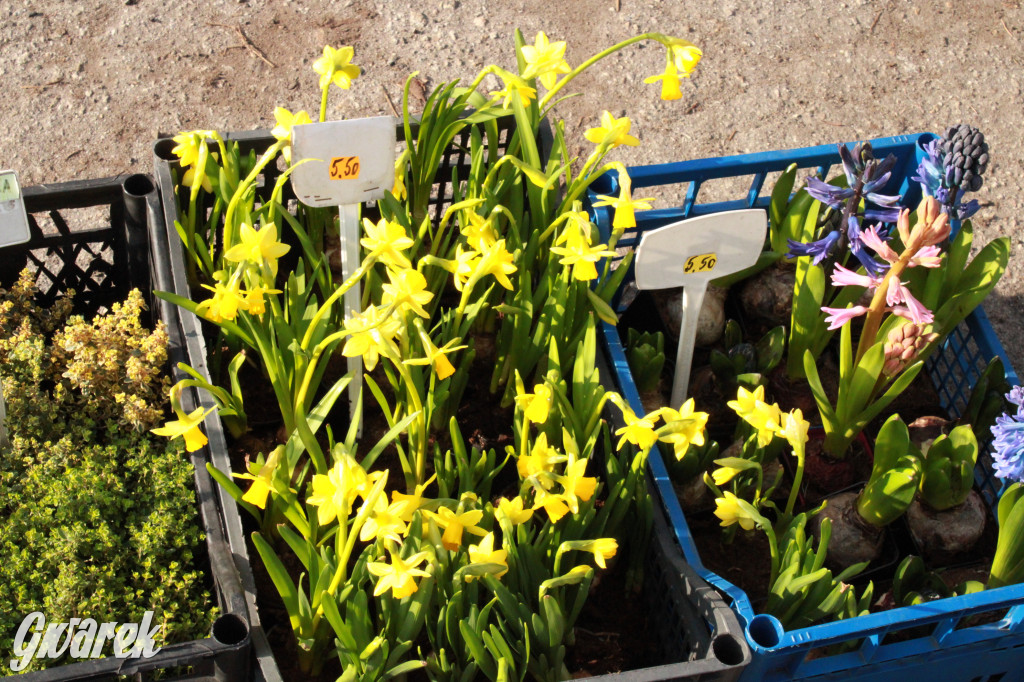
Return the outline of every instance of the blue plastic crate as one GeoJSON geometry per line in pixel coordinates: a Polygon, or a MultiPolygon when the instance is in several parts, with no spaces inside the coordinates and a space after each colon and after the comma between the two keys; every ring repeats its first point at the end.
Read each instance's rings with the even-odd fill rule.
{"type": "MultiPolygon", "coordinates": [[[[727,596],[740,619],[754,656],[742,680],[839,679],[903,680],[907,674],[930,675],[942,680],[1024,680],[1024,584],[987,591],[786,632],[774,617],[756,614],[746,593],[703,566],[662,458],[655,449],[650,456],[651,471],[685,556],[701,576],[727,596]],[[825,655],[824,646],[856,642],[848,653],[825,655]],[[970,616],[997,613],[996,622],[972,626],[970,616]]],[[[622,236],[617,246],[634,248],[643,232],[687,218],[728,210],[768,206],[771,187],[763,191],[767,178],[795,163],[802,169],[826,175],[841,162],[835,144],[815,147],[629,168],[635,197],[656,194],[643,188],[685,184],[681,206],[637,212],[637,227],[622,236]],[[751,179],[744,199],[700,202],[701,190],[710,181],[727,179],[732,186],[743,178],[751,179]]],[[[1005,353],[980,307],[952,332],[942,347],[925,365],[945,408],[955,417],[963,408],[975,381],[991,357],[1001,356],[1011,385],[1019,383],[1005,353]]],[[[928,133],[871,140],[878,159],[894,153],[899,159],[885,193],[903,193],[906,205],[915,206],[922,196],[918,185],[910,180],[923,153],[920,146],[936,136],[928,133]]],[[[604,324],[602,329],[618,389],[638,414],[644,411],[628,366],[619,333],[615,325],[604,324]]],[[[987,444],[974,474],[988,505],[994,508],[1002,483],[992,475],[987,444]]],[[[609,174],[595,182],[588,197],[618,194],[617,175],[609,174]]],[[[605,239],[611,230],[612,208],[589,209],[605,239]]],[[[623,311],[635,290],[629,273],[616,303],[623,311]]]]}

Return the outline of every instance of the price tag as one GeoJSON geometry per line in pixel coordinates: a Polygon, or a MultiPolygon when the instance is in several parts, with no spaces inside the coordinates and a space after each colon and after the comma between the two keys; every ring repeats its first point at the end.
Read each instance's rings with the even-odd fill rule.
{"type": "Polygon", "coordinates": [[[0,247],[15,245],[27,242],[30,238],[29,224],[19,183],[15,172],[11,170],[0,172],[0,247]]]}
{"type": "Polygon", "coordinates": [[[396,153],[396,119],[392,117],[369,118],[300,125],[294,127],[292,133],[292,155],[295,166],[291,176],[292,185],[299,200],[308,206],[320,207],[356,204],[383,198],[385,191],[393,188],[396,153]]]}
{"type": "Polygon", "coordinates": [[[636,284],[639,289],[660,289],[683,286],[683,312],[676,359],[676,371],[672,389],[671,406],[678,408],[686,398],[699,313],[707,286],[711,280],[742,270],[755,264],[763,248],[767,231],[767,216],[762,209],[747,209],[706,215],[672,224],[645,233],[637,247],[635,259],[636,284]]]}
{"type": "Polygon", "coordinates": [[[712,271],[717,263],[717,258],[714,253],[692,256],[688,258],[684,266],[684,273],[695,273],[708,272],[712,271]]]}
{"type": "Polygon", "coordinates": [[[358,156],[352,156],[350,157],[337,157],[331,160],[329,168],[329,175],[332,180],[343,180],[358,179],[360,168],[360,160],[358,156]]]}

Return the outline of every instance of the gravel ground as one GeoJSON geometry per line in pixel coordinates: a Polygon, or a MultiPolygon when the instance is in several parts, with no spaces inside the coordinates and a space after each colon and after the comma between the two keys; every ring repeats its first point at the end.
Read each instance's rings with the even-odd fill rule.
{"type": "Polygon", "coordinates": [[[552,40],[568,40],[567,59],[574,65],[598,50],[637,33],[655,30],[689,39],[704,49],[704,59],[677,102],[661,102],[657,85],[643,85],[642,79],[661,72],[665,53],[657,44],[628,48],[579,78],[573,91],[584,93],[557,108],[577,149],[584,150],[582,131],[595,125],[602,109],[631,117],[642,147],[617,151],[619,160],[635,165],[856,140],[941,129],[963,121],[982,129],[991,147],[991,161],[980,197],[983,207],[975,219],[976,243],[1009,234],[1013,242],[1010,267],[985,307],[1016,368],[1024,368],[1024,236],[1018,184],[1024,170],[1024,149],[1021,145],[1024,15],[1018,1],[979,0],[972,3],[846,0],[783,2],[608,0],[552,3],[535,0],[509,2],[462,0],[226,1],[164,3],[153,0],[0,1],[0,71],[9,86],[0,108],[0,167],[18,169],[24,185],[152,171],[151,144],[158,134],[196,128],[239,130],[272,126],[274,106],[316,111],[320,99],[311,66],[325,45],[353,45],[364,74],[348,93],[333,93],[330,118],[391,114],[387,95],[398,105],[404,80],[414,70],[427,86],[455,78],[469,80],[486,64],[513,65],[512,32],[518,26],[530,38],[543,29],[552,40]]]}

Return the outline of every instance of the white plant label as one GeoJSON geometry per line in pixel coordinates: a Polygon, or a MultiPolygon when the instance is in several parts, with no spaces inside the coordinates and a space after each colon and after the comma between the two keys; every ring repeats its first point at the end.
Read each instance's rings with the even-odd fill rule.
{"type": "MultiPolygon", "coordinates": [[[[299,200],[311,207],[338,206],[341,256],[343,279],[347,280],[360,265],[359,241],[361,234],[359,206],[363,202],[379,200],[394,185],[397,136],[395,117],[374,117],[294,126],[292,132],[292,153],[295,166],[291,176],[292,186],[299,200]]],[[[357,419],[358,415],[352,414],[362,387],[362,363],[360,357],[348,358],[348,366],[352,379],[348,385],[350,418],[357,419]]],[[[361,287],[356,284],[344,296],[346,318],[360,314],[361,287]]]]}
{"type": "Polygon", "coordinates": [[[29,224],[20,187],[15,170],[0,171],[0,247],[15,245],[27,242],[30,238],[29,224]]]}
{"type": "Polygon", "coordinates": [[[706,215],[678,222],[645,233],[637,247],[635,261],[635,279],[638,289],[647,290],[683,287],[683,311],[670,406],[677,408],[686,400],[698,319],[707,285],[711,281],[754,265],[763,249],[767,231],[767,215],[762,209],[746,209],[706,215]]]}
{"type": "Polygon", "coordinates": [[[292,157],[296,166],[291,175],[292,185],[299,200],[308,206],[321,207],[355,204],[382,199],[386,190],[393,188],[396,153],[396,119],[392,117],[375,117],[294,126],[292,130],[292,157]]]}

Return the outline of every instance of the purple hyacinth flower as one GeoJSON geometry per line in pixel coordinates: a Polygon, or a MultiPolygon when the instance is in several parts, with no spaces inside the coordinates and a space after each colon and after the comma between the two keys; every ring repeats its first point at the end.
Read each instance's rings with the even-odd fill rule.
{"type": "Polygon", "coordinates": [[[979,210],[980,206],[978,200],[973,199],[965,204],[960,204],[957,210],[957,215],[960,220],[965,220],[971,217],[979,210]]]}
{"type": "Polygon", "coordinates": [[[1024,387],[1020,386],[1016,386],[1005,396],[1008,401],[1018,407],[1017,412],[1018,416],[1024,416],[1024,387]]]}
{"type": "Polygon", "coordinates": [[[942,188],[942,182],[944,174],[940,141],[938,138],[924,145],[925,157],[921,160],[916,173],[911,179],[920,183],[925,194],[929,196],[937,196],[937,192],[942,188]]]}
{"type": "Polygon", "coordinates": [[[813,176],[807,178],[806,183],[806,190],[812,197],[824,203],[837,210],[842,210],[844,201],[848,199],[854,195],[854,190],[850,188],[842,188],[825,182],[813,176]]]}
{"type": "Polygon", "coordinates": [[[900,210],[899,206],[888,207],[866,208],[864,214],[864,218],[868,220],[879,221],[889,223],[895,222],[899,219],[900,210]]]}
{"type": "Polygon", "coordinates": [[[849,241],[851,253],[857,258],[869,276],[878,277],[884,274],[888,268],[874,259],[865,247],[860,238],[861,231],[859,222],[856,217],[851,216],[848,222],[848,227],[847,234],[849,241]]]}
{"type": "Polygon", "coordinates": [[[857,179],[858,173],[858,165],[851,152],[845,144],[839,144],[838,148],[844,172],[849,185],[853,186],[857,179]]]}
{"type": "Polygon", "coordinates": [[[839,231],[832,231],[822,239],[808,243],[799,242],[789,239],[787,241],[790,248],[787,258],[791,258],[805,256],[813,256],[813,264],[817,265],[834,253],[836,247],[840,241],[841,235],[839,231]]]}
{"type": "Polygon", "coordinates": [[[1004,414],[996,419],[996,424],[990,428],[994,437],[993,444],[993,466],[995,474],[1001,478],[1020,482],[1024,482],[1024,419],[1019,415],[1004,414]]]}

